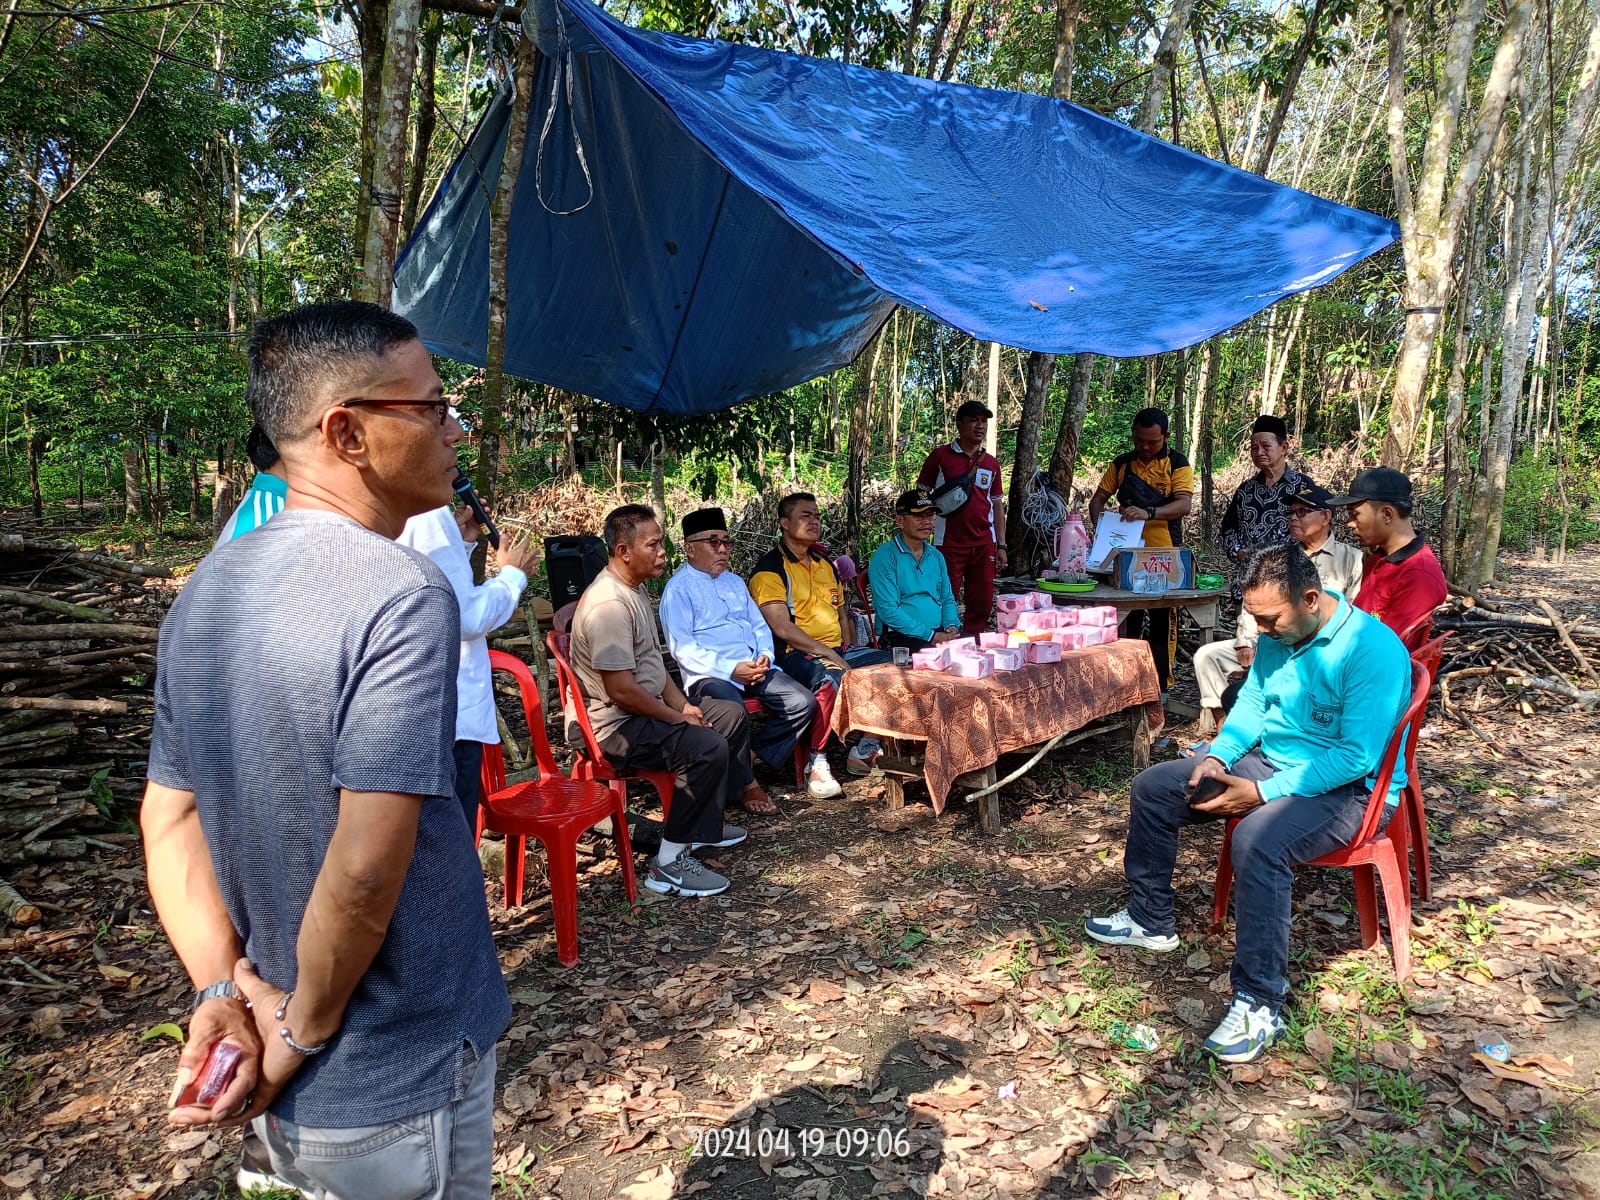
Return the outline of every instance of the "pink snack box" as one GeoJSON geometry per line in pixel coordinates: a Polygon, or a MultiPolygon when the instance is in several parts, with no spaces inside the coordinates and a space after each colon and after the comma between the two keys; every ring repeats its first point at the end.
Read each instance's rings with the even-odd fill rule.
{"type": "Polygon", "coordinates": [[[1020,595],[1013,594],[998,596],[995,601],[997,613],[1014,614],[1028,611],[1035,607],[1030,595],[1020,595]]]}
{"type": "Polygon", "coordinates": [[[1027,593],[1032,609],[1042,611],[1052,609],[1056,607],[1053,596],[1049,592],[1039,591],[1027,593]]]}
{"type": "Polygon", "coordinates": [[[1024,613],[1001,611],[996,613],[996,628],[1002,634],[1017,630],[1019,619],[1024,613]]]}
{"type": "Polygon", "coordinates": [[[1051,640],[1063,650],[1077,650],[1093,643],[1089,640],[1091,636],[1091,628],[1079,625],[1054,631],[1051,640]]]}
{"type": "Polygon", "coordinates": [[[982,632],[977,635],[979,647],[985,649],[1002,648],[1008,645],[1008,636],[1006,632],[982,632]]]}
{"type": "Polygon", "coordinates": [[[1115,626],[1118,622],[1118,613],[1116,608],[1112,606],[1096,606],[1080,609],[1079,624],[1090,625],[1110,625],[1115,626]]]}
{"type": "Polygon", "coordinates": [[[986,652],[993,662],[995,672],[1010,671],[1020,669],[1024,664],[1026,660],[1024,652],[1021,648],[998,648],[986,652]]]}
{"type": "Polygon", "coordinates": [[[1017,615],[1017,629],[1028,632],[1052,630],[1058,626],[1056,614],[1052,611],[1029,611],[1017,615]]]}
{"type": "Polygon", "coordinates": [[[968,636],[954,639],[942,644],[952,656],[966,652],[975,652],[979,649],[975,636],[968,636]]]}
{"type": "Polygon", "coordinates": [[[925,648],[914,652],[912,658],[912,665],[914,669],[928,670],[945,670],[950,664],[950,654],[944,645],[925,648]]]}
{"type": "Polygon", "coordinates": [[[968,653],[955,655],[950,663],[949,672],[954,675],[966,678],[985,678],[994,674],[994,666],[992,660],[985,654],[968,653]]]}
{"type": "Polygon", "coordinates": [[[1055,610],[1058,628],[1077,625],[1082,623],[1081,616],[1083,609],[1076,607],[1060,607],[1055,610]]]}
{"type": "Polygon", "coordinates": [[[1022,648],[1025,653],[1027,662],[1031,664],[1044,663],[1060,663],[1062,648],[1056,641],[1044,641],[1042,642],[1031,642],[1022,648]]]}

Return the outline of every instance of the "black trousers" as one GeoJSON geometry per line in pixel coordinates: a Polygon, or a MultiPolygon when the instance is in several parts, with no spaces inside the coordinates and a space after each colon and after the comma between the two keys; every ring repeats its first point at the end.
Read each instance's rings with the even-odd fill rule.
{"type": "Polygon", "coordinates": [[[463,810],[469,833],[475,831],[482,790],[481,772],[484,748],[482,743],[469,740],[457,740],[453,746],[453,756],[455,767],[455,795],[463,810]]]}
{"type": "Polygon", "coordinates": [[[887,627],[879,639],[880,647],[887,649],[891,649],[897,646],[905,646],[914,652],[923,649],[931,647],[934,643],[928,640],[916,637],[887,627]]]}
{"type": "Polygon", "coordinates": [[[625,769],[668,769],[676,775],[673,800],[662,835],[666,841],[683,843],[720,841],[727,808],[741,797],[747,778],[743,765],[749,762],[750,745],[749,722],[741,704],[709,697],[698,702],[708,724],[701,726],[634,715],[598,741],[601,748],[614,766],[625,769]]]}
{"type": "Polygon", "coordinates": [[[1164,693],[1169,688],[1171,680],[1171,654],[1170,643],[1173,609],[1160,608],[1130,612],[1128,632],[1147,641],[1150,646],[1161,689],[1164,693]]]}

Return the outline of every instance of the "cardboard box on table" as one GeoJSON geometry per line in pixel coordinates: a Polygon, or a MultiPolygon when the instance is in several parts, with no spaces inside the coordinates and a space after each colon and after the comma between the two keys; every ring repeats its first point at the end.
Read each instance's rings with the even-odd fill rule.
{"type": "Polygon", "coordinates": [[[1195,576],[1193,550],[1183,547],[1156,547],[1120,550],[1116,557],[1111,582],[1115,587],[1125,590],[1134,590],[1134,576],[1141,571],[1160,576],[1165,585],[1156,590],[1193,589],[1195,576]]]}

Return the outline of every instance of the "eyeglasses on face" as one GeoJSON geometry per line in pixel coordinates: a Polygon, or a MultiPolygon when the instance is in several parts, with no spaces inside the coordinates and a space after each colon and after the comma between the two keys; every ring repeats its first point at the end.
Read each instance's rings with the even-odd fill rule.
{"type": "Polygon", "coordinates": [[[433,408],[438,411],[438,422],[441,428],[455,411],[449,400],[443,399],[430,399],[416,400],[371,398],[359,397],[340,402],[336,407],[343,408],[367,407],[379,409],[397,407],[433,408]]]}
{"type": "Polygon", "coordinates": [[[729,537],[703,537],[701,538],[690,539],[689,544],[706,545],[714,549],[730,549],[734,544],[733,539],[729,537]]]}

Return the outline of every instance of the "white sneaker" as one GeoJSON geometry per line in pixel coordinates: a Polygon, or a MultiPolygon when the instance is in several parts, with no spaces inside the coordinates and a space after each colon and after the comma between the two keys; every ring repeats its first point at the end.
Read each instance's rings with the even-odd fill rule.
{"type": "Polygon", "coordinates": [[[1203,1043],[1203,1048],[1219,1060],[1228,1063],[1248,1063],[1262,1056],[1269,1047],[1285,1033],[1286,1027],[1282,1019],[1247,993],[1235,993],[1232,1003],[1219,1024],[1203,1043]]]}
{"type": "Polygon", "coordinates": [[[1175,934],[1157,934],[1147,931],[1131,917],[1127,907],[1109,916],[1089,919],[1085,922],[1085,929],[1090,937],[1102,943],[1114,945],[1130,945],[1162,953],[1176,950],[1181,942],[1175,934]]]}
{"type": "Polygon", "coordinates": [[[824,757],[817,757],[809,768],[807,790],[812,798],[827,799],[839,796],[843,789],[832,774],[830,765],[824,757]]]}

